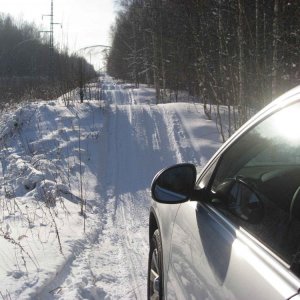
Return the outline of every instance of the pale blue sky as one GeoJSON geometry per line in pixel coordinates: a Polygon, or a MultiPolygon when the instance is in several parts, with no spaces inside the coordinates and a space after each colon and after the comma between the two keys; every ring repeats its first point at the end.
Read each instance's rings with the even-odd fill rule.
{"type": "MultiPolygon", "coordinates": [[[[54,22],[62,23],[62,28],[58,25],[54,26],[55,32],[55,43],[61,47],[68,46],[70,52],[92,45],[99,44],[110,45],[110,27],[113,23],[115,18],[115,10],[114,0],[54,0],[54,22]]],[[[45,30],[49,30],[49,17],[44,17],[42,21],[42,15],[50,14],[51,0],[1,0],[0,12],[11,14],[16,20],[20,19],[34,22],[45,30]]],[[[86,51],[85,55],[88,61],[91,61],[98,69],[101,65],[99,61],[101,56],[99,48],[92,51],[86,51]]]]}

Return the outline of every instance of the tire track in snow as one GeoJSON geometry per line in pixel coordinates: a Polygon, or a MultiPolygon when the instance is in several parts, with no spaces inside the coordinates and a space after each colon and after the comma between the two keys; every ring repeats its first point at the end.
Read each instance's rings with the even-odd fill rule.
{"type": "Polygon", "coordinates": [[[161,116],[161,108],[153,107],[147,105],[129,106],[118,106],[111,120],[111,133],[109,145],[110,150],[108,168],[114,170],[109,173],[111,177],[108,182],[115,183],[114,187],[109,190],[110,203],[108,209],[109,222],[107,228],[103,233],[101,251],[107,260],[107,251],[114,252],[118,248],[118,260],[111,267],[110,274],[112,278],[106,286],[102,285],[103,289],[114,299],[146,299],[147,262],[148,246],[148,218],[150,199],[150,193],[149,189],[152,177],[156,171],[167,163],[176,163],[176,153],[169,142],[167,136],[170,132],[165,124],[168,120],[166,116],[161,116]],[[156,143],[153,147],[153,133],[156,137],[156,143]],[[123,288],[115,288],[120,281],[123,288]],[[108,242],[110,247],[104,249],[108,242]],[[115,294],[109,294],[113,289],[115,294]]]}
{"type": "MultiPolygon", "coordinates": [[[[115,228],[120,228],[123,224],[123,232],[120,236],[120,240],[124,254],[124,258],[129,264],[127,265],[128,273],[130,279],[129,281],[131,286],[128,293],[132,293],[132,298],[137,299],[142,299],[141,293],[139,290],[138,276],[136,268],[136,263],[135,258],[131,251],[131,234],[128,223],[134,218],[136,218],[135,212],[131,210],[127,202],[131,203],[133,200],[131,194],[124,194],[125,185],[122,184],[130,171],[128,167],[132,164],[132,159],[135,155],[133,154],[136,150],[133,143],[133,138],[132,129],[136,122],[135,115],[132,110],[132,106],[121,107],[117,112],[116,118],[117,122],[116,135],[116,145],[117,143],[115,161],[117,165],[115,200],[115,213],[117,216],[114,220],[115,228]],[[129,211],[129,215],[125,215],[125,210],[129,211]],[[129,160],[129,165],[127,164],[129,160]]],[[[137,127],[138,129],[140,124],[139,123],[137,127]]],[[[135,178],[130,179],[135,181],[135,178]]]]}
{"type": "Polygon", "coordinates": [[[163,115],[165,119],[165,123],[169,125],[167,126],[168,130],[168,139],[175,149],[176,163],[179,163],[183,162],[183,157],[182,157],[180,149],[178,145],[178,141],[176,138],[174,133],[177,132],[178,128],[174,128],[173,123],[173,121],[171,113],[164,108],[166,107],[161,106],[161,108],[163,115]]]}
{"type": "MultiPolygon", "coordinates": [[[[131,279],[131,288],[126,297],[138,299],[145,299],[146,293],[146,276],[148,244],[147,239],[148,214],[149,200],[148,192],[145,188],[145,185],[140,185],[139,180],[142,176],[142,170],[146,168],[146,153],[142,153],[150,146],[149,136],[146,131],[147,126],[144,122],[145,109],[150,108],[146,106],[128,106],[122,108],[125,118],[121,118],[123,121],[118,128],[125,128],[128,122],[127,133],[122,132],[118,139],[127,144],[126,147],[118,147],[119,155],[117,155],[121,172],[118,179],[122,181],[118,184],[120,188],[118,198],[120,198],[119,207],[119,215],[115,223],[124,224],[125,230],[123,248],[125,258],[131,263],[128,267],[131,279]],[[146,202],[146,206],[138,205],[146,202]],[[143,234],[139,234],[142,230],[143,234]]],[[[145,180],[148,186],[148,180],[145,180]]]]}
{"type": "Polygon", "coordinates": [[[117,106],[113,111],[111,109],[107,129],[108,133],[107,166],[106,177],[101,180],[106,180],[107,184],[106,208],[107,214],[107,222],[100,237],[98,245],[95,245],[90,256],[90,266],[91,270],[94,275],[94,286],[105,294],[108,299],[145,299],[146,295],[146,266],[148,248],[147,239],[147,225],[149,201],[148,194],[144,191],[140,191],[139,182],[135,183],[138,178],[137,170],[141,167],[133,163],[137,159],[140,161],[145,160],[145,156],[139,157],[138,143],[144,146],[146,136],[142,126],[141,107],[133,109],[131,106],[117,106]],[[148,204],[147,206],[136,203],[141,198],[148,204]],[[140,234],[141,228],[145,229],[140,234]]]}

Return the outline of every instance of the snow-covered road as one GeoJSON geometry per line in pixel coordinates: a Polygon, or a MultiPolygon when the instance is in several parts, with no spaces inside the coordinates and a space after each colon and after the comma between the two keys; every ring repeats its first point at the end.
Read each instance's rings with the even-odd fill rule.
{"type": "MultiPolygon", "coordinates": [[[[115,106],[111,106],[106,116],[101,146],[99,153],[106,161],[98,166],[105,169],[100,174],[99,181],[103,187],[100,193],[104,198],[106,205],[104,220],[105,224],[101,233],[96,243],[84,253],[85,259],[74,260],[71,273],[62,284],[65,288],[62,298],[66,297],[67,289],[74,297],[82,298],[92,295],[96,298],[121,299],[146,299],[147,258],[148,252],[148,220],[150,197],[149,187],[152,179],[156,172],[166,166],[185,161],[192,161],[198,165],[206,161],[215,149],[211,144],[211,137],[217,133],[213,124],[209,123],[210,133],[205,127],[205,134],[209,133],[210,145],[211,149],[207,149],[207,145],[203,145],[203,152],[198,152],[202,147],[190,140],[190,135],[198,130],[200,136],[199,121],[195,125],[194,131],[189,121],[199,118],[199,113],[190,105],[183,104],[154,106],[140,104],[135,106],[125,100],[132,101],[132,96],[128,90],[121,90],[116,88],[115,92],[109,91],[113,97],[115,106]],[[86,286],[93,286],[94,295],[81,288],[76,291],[75,282],[80,282],[80,272],[75,272],[79,260],[79,271],[88,267],[92,276],[83,278],[82,281],[89,281],[86,286]]],[[[206,141],[202,137],[202,142],[206,141]]]]}
{"type": "MultiPolygon", "coordinates": [[[[219,145],[219,136],[214,123],[205,119],[201,104],[183,103],[154,105],[153,90],[143,87],[139,89],[124,89],[108,81],[102,91],[110,104],[100,111],[96,111],[95,106],[77,106],[67,110],[80,118],[82,135],[89,131],[91,127],[100,129],[96,142],[83,144],[88,157],[83,163],[85,177],[84,188],[91,212],[87,222],[89,232],[86,238],[71,242],[71,253],[64,262],[56,265],[56,275],[50,272],[49,277],[32,287],[32,293],[23,293],[38,299],[146,299],[147,264],[148,248],[148,218],[150,202],[150,184],[155,173],[164,167],[181,162],[193,162],[200,168],[214,152],[219,145]]],[[[62,120],[62,114],[65,120],[70,120],[61,107],[56,119],[62,120]]],[[[48,124],[43,130],[47,130],[48,124]]],[[[68,132],[68,128],[63,129],[68,132]]]]}

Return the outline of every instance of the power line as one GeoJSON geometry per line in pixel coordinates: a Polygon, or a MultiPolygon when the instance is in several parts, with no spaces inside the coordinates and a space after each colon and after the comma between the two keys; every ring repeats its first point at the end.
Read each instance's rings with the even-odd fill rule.
{"type": "Polygon", "coordinates": [[[90,65],[91,63],[91,52],[93,48],[105,48],[102,51],[102,52],[108,50],[106,49],[112,48],[111,46],[99,44],[94,45],[88,46],[87,46],[79,49],[74,52],[77,53],[82,52],[88,50],[89,50],[88,52],[90,55],[90,65]]]}
{"type": "Polygon", "coordinates": [[[105,45],[91,45],[93,46],[89,46],[81,48],[78,50],[77,51],[85,50],[91,48],[101,47],[106,48],[111,48],[111,46],[105,45]]]}

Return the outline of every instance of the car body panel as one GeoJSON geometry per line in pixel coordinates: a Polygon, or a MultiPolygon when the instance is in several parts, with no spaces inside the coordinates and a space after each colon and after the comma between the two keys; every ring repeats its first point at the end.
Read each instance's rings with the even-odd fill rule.
{"type": "Polygon", "coordinates": [[[195,298],[212,299],[218,299],[222,296],[225,299],[231,299],[229,293],[225,292],[218,288],[224,280],[228,263],[230,248],[225,246],[232,244],[234,237],[230,231],[225,231],[218,233],[218,229],[208,216],[202,209],[198,210],[196,201],[182,204],[177,215],[173,230],[169,272],[166,285],[168,297],[174,299],[191,299],[195,298]],[[204,226],[199,227],[200,223],[204,222],[204,226]],[[219,252],[223,252],[221,256],[219,252]]]}
{"type": "Polygon", "coordinates": [[[215,211],[204,205],[190,202],[181,205],[176,217],[173,230],[169,272],[166,281],[167,298],[174,299],[258,299],[287,299],[296,293],[299,287],[299,280],[289,271],[285,265],[272,256],[258,243],[236,228],[215,211]]]}

